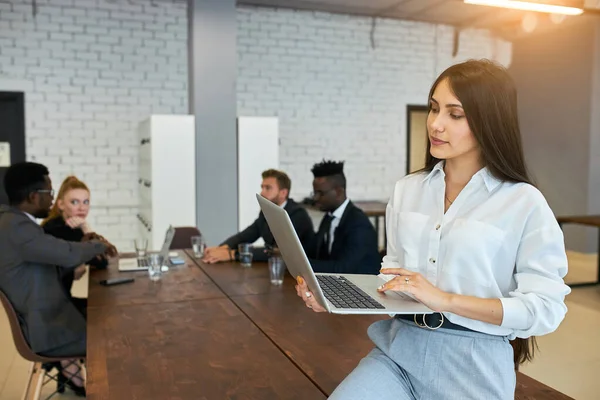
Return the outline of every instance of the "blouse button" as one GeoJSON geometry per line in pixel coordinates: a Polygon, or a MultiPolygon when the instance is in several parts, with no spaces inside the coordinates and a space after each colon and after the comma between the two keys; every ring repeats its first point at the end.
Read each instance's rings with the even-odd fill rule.
{"type": "Polygon", "coordinates": [[[430,258],[429,261],[434,264],[435,264],[436,260],[434,258],[430,258]]]}
{"type": "Polygon", "coordinates": [[[439,225],[438,223],[435,228],[437,230],[439,230],[441,227],[440,223],[439,225]]]}

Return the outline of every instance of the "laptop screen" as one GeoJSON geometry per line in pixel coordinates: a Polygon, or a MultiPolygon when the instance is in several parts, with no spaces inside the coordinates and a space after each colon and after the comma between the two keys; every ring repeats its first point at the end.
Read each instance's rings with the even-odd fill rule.
{"type": "Polygon", "coordinates": [[[174,237],[175,231],[175,229],[170,225],[166,232],[165,239],[163,245],[159,254],[166,260],[168,256],[169,250],[174,237]]]}

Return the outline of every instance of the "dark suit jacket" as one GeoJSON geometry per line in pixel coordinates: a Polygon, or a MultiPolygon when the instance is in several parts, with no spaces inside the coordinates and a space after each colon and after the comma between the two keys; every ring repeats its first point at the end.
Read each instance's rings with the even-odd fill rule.
{"type": "MultiPolygon", "coordinates": [[[[267,247],[272,247],[276,245],[275,240],[272,234],[265,218],[261,210],[257,219],[248,228],[229,238],[223,243],[233,249],[237,249],[238,244],[245,243],[252,243],[262,237],[267,247]]],[[[288,212],[290,219],[303,246],[306,249],[313,239],[314,233],[312,221],[306,210],[292,199],[288,199],[284,209],[288,212]]],[[[253,249],[253,259],[259,261],[266,261],[269,257],[261,246],[253,249]]]]}
{"type": "Polygon", "coordinates": [[[351,202],[349,202],[334,233],[334,239],[329,257],[325,259],[318,259],[317,251],[319,235],[315,235],[307,255],[315,272],[364,274],[378,274],[381,267],[381,258],[378,252],[377,241],[377,235],[373,226],[364,212],[357,207],[351,202]]]}
{"type": "Polygon", "coordinates": [[[44,233],[43,229],[18,209],[0,205],[0,288],[10,300],[18,315],[23,332],[32,350],[36,353],[43,353],[82,339],[86,331],[86,320],[66,295],[58,275],[56,265],[68,268],[74,268],[106,250],[106,245],[95,241],[79,243],[65,241],[44,233]]]}
{"type": "MultiPolygon", "coordinates": [[[[43,226],[45,233],[64,240],[72,242],[81,242],[84,235],[83,231],[79,228],[74,229],[67,225],[61,216],[48,220],[43,226]]],[[[74,279],[74,269],[58,267],[60,270],[61,279],[65,290],[69,297],[71,297],[71,291],[74,279]]],[[[97,269],[105,269],[108,265],[108,260],[105,258],[100,259],[94,258],[85,262],[87,264],[92,268],[97,269]]]]}

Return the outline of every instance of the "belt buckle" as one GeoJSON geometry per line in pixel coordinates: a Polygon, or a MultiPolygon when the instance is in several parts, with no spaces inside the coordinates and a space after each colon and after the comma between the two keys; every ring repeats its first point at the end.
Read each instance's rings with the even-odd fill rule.
{"type": "Polygon", "coordinates": [[[422,317],[422,323],[417,322],[417,314],[413,314],[413,319],[416,325],[423,329],[436,330],[440,328],[443,325],[444,321],[444,317],[443,313],[439,313],[441,317],[441,318],[440,322],[438,326],[434,327],[428,325],[425,318],[427,314],[420,314],[422,317]]]}

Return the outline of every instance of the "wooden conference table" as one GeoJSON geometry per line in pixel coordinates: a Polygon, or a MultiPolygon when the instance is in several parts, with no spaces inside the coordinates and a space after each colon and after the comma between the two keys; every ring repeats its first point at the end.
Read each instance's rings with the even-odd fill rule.
{"type": "MultiPolygon", "coordinates": [[[[271,286],[265,263],[255,263],[252,268],[243,268],[237,263],[206,265],[190,257],[188,253],[180,252],[187,265],[173,267],[157,282],[150,282],[145,272],[119,273],[115,264],[106,271],[95,271],[90,278],[88,301],[88,329],[87,388],[88,398],[93,400],[158,399],[162,400],[207,399],[325,399],[372,347],[366,333],[367,326],[382,317],[329,315],[310,312],[295,294],[293,278],[287,275],[282,286],[271,286]],[[106,287],[97,284],[99,280],[119,276],[135,276],[135,283],[106,287]]],[[[517,399],[570,399],[564,395],[518,372],[517,399]]]]}

